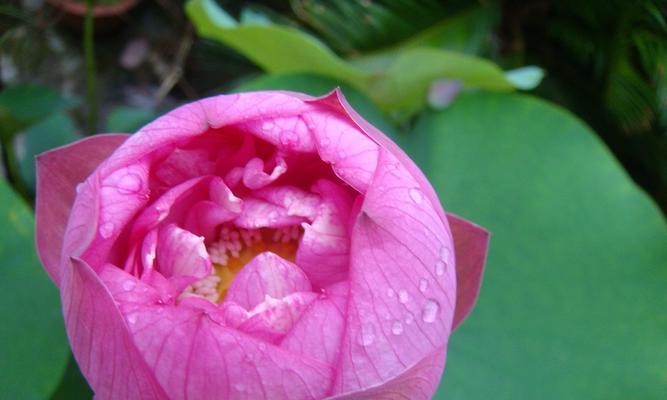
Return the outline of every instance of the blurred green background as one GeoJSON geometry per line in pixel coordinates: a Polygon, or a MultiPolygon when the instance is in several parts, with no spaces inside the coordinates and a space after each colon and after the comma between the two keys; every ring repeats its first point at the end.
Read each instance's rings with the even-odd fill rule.
{"type": "Polygon", "coordinates": [[[447,368],[436,399],[667,399],[667,138],[667,1],[594,0],[480,1],[391,0],[192,1],[152,0],[13,0],[0,4],[0,130],[1,158],[0,205],[0,399],[75,399],[92,397],[68,350],[57,291],[42,271],[35,254],[33,237],[34,155],[96,132],[131,132],[180,103],[215,94],[242,90],[287,89],[322,95],[338,85],[361,114],[392,137],[414,158],[434,184],[446,209],[481,224],[492,232],[490,254],[479,301],[472,315],[450,338],[447,368]]]}

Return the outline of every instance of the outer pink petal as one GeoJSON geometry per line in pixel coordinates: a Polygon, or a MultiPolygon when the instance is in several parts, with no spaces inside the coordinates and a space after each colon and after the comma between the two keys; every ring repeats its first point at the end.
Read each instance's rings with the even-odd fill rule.
{"type": "Polygon", "coordinates": [[[84,180],[97,166],[100,162],[109,156],[129,135],[119,134],[90,136],[75,143],[49,151],[36,157],[37,171],[36,223],[36,243],[39,256],[49,275],[55,283],[59,284],[59,267],[65,229],[71,208],[74,201],[76,185],[84,180]]]}
{"type": "Polygon", "coordinates": [[[168,398],[135,346],[127,327],[112,297],[93,270],[83,261],[72,258],[70,268],[62,271],[61,292],[66,327],[74,355],[83,374],[99,399],[166,399],[168,398]]]}
{"type": "Polygon", "coordinates": [[[392,153],[417,181],[422,189],[425,195],[435,207],[442,220],[445,221],[445,214],[436,193],[422,172],[412,160],[405,153],[401,148],[378,129],[368,122],[355,111],[349,104],[339,89],[336,89],[328,94],[319,98],[310,98],[302,94],[292,93],[292,95],[312,104],[316,104],[322,107],[328,107],[330,110],[338,112],[346,118],[356,127],[383,148],[392,153]]]}
{"type": "Polygon", "coordinates": [[[452,214],[447,214],[448,219],[454,240],[456,259],[457,293],[456,307],[452,329],[456,329],[465,319],[471,311],[476,302],[480,287],[489,243],[489,233],[481,227],[452,214]]]}
{"type": "Polygon", "coordinates": [[[322,201],[317,209],[317,213],[311,224],[303,223],[304,233],[296,255],[296,262],[306,273],[316,288],[321,288],[345,279],[348,273],[350,240],[349,239],[348,224],[353,201],[351,194],[343,187],[326,180],[320,180],[314,186],[313,191],[321,195],[322,201]]]}
{"type": "MultiPolygon", "coordinates": [[[[301,116],[275,116],[266,118],[260,121],[252,121],[245,124],[245,128],[252,132],[257,136],[275,145],[281,150],[293,152],[315,152],[316,149],[314,141],[305,122],[301,116]]],[[[283,92],[272,92],[275,93],[281,93],[297,99],[300,98],[291,93],[283,92]]]]}
{"type": "MultiPolygon", "coordinates": [[[[391,380],[445,345],[451,331],[456,295],[456,276],[453,261],[453,244],[446,224],[439,217],[434,204],[424,195],[418,183],[391,153],[381,150],[377,171],[368,191],[352,235],[350,279],[350,292],[347,316],[347,327],[342,343],[333,394],[343,394],[378,385],[391,380]]],[[[422,377],[429,380],[440,373],[422,377]]]]}
{"type": "Polygon", "coordinates": [[[321,297],[310,304],[308,308],[301,316],[299,320],[288,334],[282,341],[280,346],[288,351],[317,359],[331,365],[335,364],[339,356],[339,348],[344,330],[347,305],[348,289],[348,282],[341,282],[326,289],[321,297]]]}
{"type": "Polygon", "coordinates": [[[264,252],[255,257],[238,272],[228,289],[226,299],[242,306],[248,310],[252,310],[256,306],[264,301],[267,295],[273,298],[280,299],[294,292],[311,292],[311,286],[307,277],[298,266],[270,252],[264,252]]]}
{"type": "Polygon", "coordinates": [[[311,111],[303,116],[314,138],[320,158],[331,165],[334,171],[340,178],[358,191],[364,193],[368,188],[377,164],[378,152],[377,144],[364,135],[347,116],[331,112],[330,108],[322,108],[317,106],[311,111]]]}
{"type": "Polygon", "coordinates": [[[438,385],[445,358],[446,352],[445,348],[439,348],[397,376],[383,384],[377,386],[366,388],[356,392],[328,398],[334,400],[430,400],[438,385]]]}
{"type": "Polygon", "coordinates": [[[326,396],[331,380],[332,369],[321,362],[292,354],[270,344],[265,343],[221,324],[222,319],[213,305],[208,309],[202,307],[203,302],[192,307],[185,301],[176,307],[165,305],[139,305],[125,310],[135,343],[160,382],[173,400],[184,399],[208,400],[227,399],[279,400],[284,399],[320,399],[326,396]]]}

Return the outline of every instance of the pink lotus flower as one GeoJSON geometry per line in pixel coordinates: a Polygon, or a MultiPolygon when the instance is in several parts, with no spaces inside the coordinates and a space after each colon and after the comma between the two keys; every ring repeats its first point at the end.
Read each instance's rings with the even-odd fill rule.
{"type": "Polygon", "coordinates": [[[483,229],[444,212],[433,189],[414,163],[388,138],[362,119],[337,92],[318,99],[295,93],[261,92],[215,97],[188,104],[154,121],[133,135],[97,135],[38,156],[37,245],[45,269],[60,289],[68,337],[80,368],[99,399],[311,399],[430,398],[437,387],[444,367],[449,334],[469,313],[478,292],[488,237],[483,229]]]}

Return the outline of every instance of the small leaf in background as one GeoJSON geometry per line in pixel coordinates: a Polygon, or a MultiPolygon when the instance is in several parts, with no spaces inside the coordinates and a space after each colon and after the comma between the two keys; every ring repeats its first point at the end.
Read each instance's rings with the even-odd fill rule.
{"type": "Polygon", "coordinates": [[[76,106],[79,103],[73,98],[64,97],[59,93],[51,88],[35,85],[20,85],[7,88],[0,92],[0,135],[5,138],[9,137],[28,126],[41,120],[53,114],[76,106]]]}
{"type": "Polygon", "coordinates": [[[51,149],[71,143],[81,138],[76,132],[76,128],[74,122],[67,114],[61,112],[52,115],[28,128],[16,137],[14,142],[21,178],[28,188],[34,193],[36,181],[35,174],[35,163],[34,159],[36,155],[51,149]]]}
{"type": "Polygon", "coordinates": [[[506,78],[517,88],[523,90],[531,90],[537,87],[541,82],[545,74],[543,69],[535,66],[525,66],[517,69],[506,71],[505,74],[506,78]]]}
{"type": "Polygon", "coordinates": [[[67,340],[63,324],[58,291],[41,267],[35,254],[34,235],[34,219],[29,209],[4,181],[0,181],[0,202],[3,206],[0,212],[0,252],[0,314],[0,384],[3,399],[43,399],[48,397],[57,385],[66,367],[69,353],[67,340]]]}
{"type": "Polygon", "coordinates": [[[109,114],[106,125],[107,132],[112,133],[134,133],[142,127],[156,118],[159,114],[152,110],[137,108],[122,106],[118,106],[112,110],[109,114]]]}
{"type": "Polygon", "coordinates": [[[568,113],[552,105],[524,95],[478,92],[462,94],[447,110],[427,113],[419,120],[410,142],[410,152],[429,176],[448,210],[485,226],[492,234],[488,261],[479,300],[471,316],[450,338],[446,371],[436,399],[663,399],[667,385],[667,295],[667,225],[657,206],[635,186],[611,154],[585,125],[568,113]]]}
{"type": "Polygon", "coordinates": [[[467,86],[508,92],[514,88],[500,68],[491,62],[474,56],[428,47],[402,47],[348,61],[341,58],[315,38],[294,28],[280,25],[235,25],[225,22],[231,17],[211,0],[189,0],[186,5],[186,11],[200,36],[219,41],[239,52],[269,73],[281,74],[302,73],[321,75],[349,85],[369,97],[384,111],[399,121],[404,121],[425,105],[429,84],[436,79],[459,79],[467,86]]]}

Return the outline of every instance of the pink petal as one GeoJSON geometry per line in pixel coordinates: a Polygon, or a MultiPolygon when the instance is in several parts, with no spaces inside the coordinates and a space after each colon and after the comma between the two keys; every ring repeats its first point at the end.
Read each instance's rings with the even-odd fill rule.
{"type": "Polygon", "coordinates": [[[243,176],[243,181],[245,186],[250,189],[257,189],[266,186],[276,180],[287,170],[287,166],[284,160],[280,156],[276,160],[276,164],[271,173],[267,174],[264,170],[265,165],[263,160],[257,157],[253,158],[246,164],[243,176]]]}
{"type": "Polygon", "coordinates": [[[263,302],[259,304],[249,312],[247,319],[237,327],[238,330],[271,343],[275,343],[287,334],[299,319],[304,310],[317,298],[317,294],[310,292],[297,292],[276,300],[267,294],[263,302]]]}
{"type": "MultiPolygon", "coordinates": [[[[381,149],[377,170],[373,182],[370,186],[352,234],[349,300],[346,331],[342,342],[333,394],[342,394],[381,384],[392,379],[445,345],[451,330],[456,292],[456,277],[452,255],[453,245],[446,223],[442,222],[434,205],[423,193],[418,183],[391,153],[381,149]]],[[[438,382],[429,382],[435,387],[438,382]]]]}
{"type": "MultiPolygon", "coordinates": [[[[260,121],[255,121],[245,124],[245,128],[252,132],[257,136],[275,145],[281,150],[291,152],[307,152],[314,153],[316,150],[314,141],[305,122],[301,116],[297,115],[293,116],[280,116],[265,118],[260,121]]],[[[290,97],[297,98],[290,94],[290,97]]]]}
{"type": "Polygon", "coordinates": [[[280,299],[294,292],[311,292],[310,282],[301,269],[294,264],[270,252],[263,252],[258,255],[242,268],[234,278],[228,290],[226,299],[242,306],[248,310],[252,310],[256,306],[264,301],[267,295],[276,299],[280,299]]]}
{"type": "Polygon", "coordinates": [[[341,91],[337,88],[330,93],[319,98],[310,98],[301,94],[291,93],[292,95],[301,99],[310,104],[316,104],[322,107],[328,107],[330,110],[339,112],[343,116],[352,124],[381,147],[391,152],[419,184],[425,195],[435,207],[442,220],[446,220],[445,215],[436,193],[422,172],[412,160],[405,153],[401,148],[378,129],[371,124],[358,114],[349,104],[343,95],[341,91]]]}
{"type": "Polygon", "coordinates": [[[184,276],[201,279],[209,275],[211,270],[211,262],[204,243],[204,238],[196,236],[186,230],[180,228],[174,224],[170,224],[160,230],[158,239],[157,252],[157,260],[160,271],[164,276],[168,278],[184,276]]]}
{"type": "Polygon", "coordinates": [[[281,342],[280,346],[293,353],[317,359],[328,364],[333,365],[339,357],[339,348],[344,330],[347,308],[348,286],[346,282],[342,282],[327,289],[324,294],[310,304],[290,331],[281,342]]]}
{"type": "Polygon", "coordinates": [[[485,262],[487,254],[489,239],[489,233],[481,227],[452,214],[447,214],[448,219],[454,240],[456,259],[457,293],[456,306],[453,325],[452,329],[456,329],[465,319],[469,314],[474,306],[480,289],[485,262]]]}
{"type": "Polygon", "coordinates": [[[254,191],[253,196],[261,199],[285,209],[290,216],[297,216],[311,219],[315,218],[320,202],[320,197],[293,186],[271,186],[254,191]]]}
{"type": "Polygon", "coordinates": [[[377,164],[378,154],[378,148],[377,144],[364,135],[346,115],[332,113],[329,106],[313,102],[317,107],[303,116],[314,138],[320,158],[331,165],[336,174],[344,181],[361,193],[366,192],[371,181],[377,164]]]}
{"type": "Polygon", "coordinates": [[[349,250],[350,244],[347,226],[353,200],[350,192],[341,186],[325,180],[319,180],[312,190],[320,195],[322,200],[318,207],[316,216],[311,224],[303,223],[304,233],[297,252],[296,259],[297,264],[305,271],[315,288],[320,288],[342,280],[346,278],[349,264],[349,250]]]}
{"type": "MultiPolygon", "coordinates": [[[[79,190],[73,206],[68,223],[63,245],[63,256],[81,256],[94,270],[98,270],[110,257],[112,248],[116,240],[136,213],[148,203],[150,197],[147,183],[149,171],[149,165],[145,162],[125,166],[115,170],[111,170],[106,174],[102,174],[103,166],[109,162],[107,158],[84,183],[77,187],[79,190]]],[[[114,154],[124,147],[122,145],[114,154]]]]}
{"type": "Polygon", "coordinates": [[[186,149],[176,148],[165,159],[156,165],[154,176],[164,187],[170,188],[190,179],[201,176],[210,175],[214,174],[215,170],[215,163],[209,158],[209,149],[186,149]]]}
{"type": "Polygon", "coordinates": [[[61,278],[61,293],[66,326],[73,353],[83,374],[99,399],[167,399],[167,396],[136,347],[125,323],[112,297],[93,270],[85,262],[72,258],[70,268],[64,269],[61,278]]]}
{"type": "Polygon", "coordinates": [[[445,362],[446,348],[439,348],[410,367],[400,374],[381,385],[364,389],[343,395],[326,398],[330,400],[369,400],[392,399],[431,400],[437,388],[445,362]]]}
{"type": "Polygon", "coordinates": [[[183,302],[177,307],[166,305],[154,305],[138,306],[128,312],[126,317],[138,348],[162,385],[170,395],[170,399],[194,399],[209,400],[242,398],[249,399],[320,399],[326,396],[331,380],[332,369],[319,361],[295,355],[222,325],[219,321],[223,319],[211,303],[208,309],[192,306],[187,302],[183,302]]]}
{"type": "Polygon", "coordinates": [[[111,134],[109,135],[97,135],[83,139],[75,143],[40,154],[36,159],[37,171],[36,226],[36,241],[38,253],[43,265],[54,283],[59,284],[59,267],[65,229],[75,195],[75,186],[93,172],[100,162],[109,156],[128,136],[123,134],[111,134]]]}
{"type": "Polygon", "coordinates": [[[234,221],[235,225],[242,228],[253,229],[267,227],[282,227],[298,225],[304,221],[304,217],[294,216],[289,214],[288,210],[283,207],[255,198],[244,198],[243,209],[241,213],[234,221]]]}

